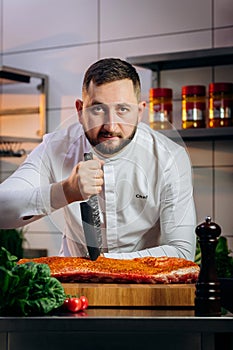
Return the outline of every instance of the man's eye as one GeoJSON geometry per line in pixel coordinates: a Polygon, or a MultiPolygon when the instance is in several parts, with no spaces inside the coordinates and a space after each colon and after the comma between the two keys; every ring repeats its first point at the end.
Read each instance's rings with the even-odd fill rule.
{"type": "Polygon", "coordinates": [[[92,107],[91,106],[91,110],[90,108],[92,114],[96,114],[97,115],[104,112],[104,110],[102,106],[97,105],[92,107]]]}
{"type": "Polygon", "coordinates": [[[127,107],[125,106],[119,106],[118,109],[118,113],[123,114],[127,113],[131,110],[127,107]]]}

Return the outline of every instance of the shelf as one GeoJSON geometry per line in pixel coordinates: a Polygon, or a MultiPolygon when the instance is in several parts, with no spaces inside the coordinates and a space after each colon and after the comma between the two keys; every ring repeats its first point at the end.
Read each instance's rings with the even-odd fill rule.
{"type": "MultiPolygon", "coordinates": [[[[160,72],[166,70],[175,70],[188,68],[209,67],[233,65],[233,47],[224,47],[222,48],[217,48],[198,50],[178,52],[161,54],[145,55],[132,57],[128,57],[127,61],[133,65],[151,70],[153,76],[152,80],[156,81],[158,88],[160,85],[160,72]]],[[[193,140],[225,139],[233,139],[233,127],[224,127],[220,128],[199,128],[176,130],[169,130],[159,131],[171,138],[177,140],[181,137],[184,141],[193,140]]]]}
{"type": "Polygon", "coordinates": [[[4,136],[0,136],[0,158],[11,157],[21,157],[26,155],[27,151],[23,148],[21,148],[22,143],[29,143],[27,144],[34,143],[39,143],[43,140],[40,138],[32,138],[24,137],[4,136]]]}
{"type": "Polygon", "coordinates": [[[220,48],[199,50],[187,51],[164,54],[146,55],[142,56],[128,57],[127,61],[134,65],[149,69],[156,72],[164,70],[180,69],[189,68],[213,66],[228,65],[233,65],[233,47],[226,47],[224,48],[220,48]]]}
{"type": "Polygon", "coordinates": [[[32,107],[28,108],[24,108],[10,109],[6,109],[0,110],[0,116],[15,115],[22,115],[39,114],[40,112],[40,108],[38,107],[32,107]]]}
{"type": "Polygon", "coordinates": [[[170,138],[175,140],[179,138],[179,136],[185,141],[196,141],[200,140],[221,139],[229,139],[233,140],[233,127],[224,127],[220,128],[199,128],[176,130],[167,130],[159,131],[170,138]],[[178,131],[179,135],[178,137],[177,133],[178,131]]]}
{"type": "Polygon", "coordinates": [[[0,66],[0,82],[1,84],[14,83],[30,83],[31,77],[41,79],[44,83],[47,82],[48,77],[46,75],[35,72],[19,69],[7,66],[0,66]]]}
{"type": "Polygon", "coordinates": [[[0,66],[0,84],[3,85],[19,83],[23,83],[30,84],[32,78],[39,79],[40,81],[37,87],[40,93],[40,97],[39,106],[34,106],[26,108],[14,108],[4,109],[0,110],[0,117],[2,116],[17,115],[21,115],[38,114],[40,119],[40,126],[37,132],[41,138],[47,131],[47,116],[48,94],[48,76],[44,74],[15,68],[7,66],[0,66]]]}
{"type": "Polygon", "coordinates": [[[22,137],[6,136],[0,136],[0,144],[3,143],[40,143],[42,140],[42,138],[34,138],[22,137]]]}

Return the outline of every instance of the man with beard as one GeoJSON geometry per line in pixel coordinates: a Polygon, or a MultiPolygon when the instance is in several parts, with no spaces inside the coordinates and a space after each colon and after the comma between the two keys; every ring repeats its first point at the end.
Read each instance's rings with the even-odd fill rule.
{"type": "Polygon", "coordinates": [[[0,226],[5,228],[20,227],[62,208],[66,224],[64,229],[60,256],[87,256],[87,249],[81,219],[80,203],[87,200],[94,195],[98,195],[104,256],[124,259],[147,256],[174,256],[193,260],[195,251],[195,212],[193,200],[192,177],[190,164],[185,149],[141,122],[146,105],[145,101],[141,101],[141,90],[139,77],[134,67],[123,60],[112,58],[106,58],[98,61],[89,67],[84,77],[82,93],[82,100],[77,100],[76,105],[79,121],[65,130],[60,130],[45,136],[43,141],[27,158],[17,171],[0,185],[0,207],[1,221],[0,226]],[[88,152],[93,152],[93,160],[84,161],[84,155],[88,152]]]}

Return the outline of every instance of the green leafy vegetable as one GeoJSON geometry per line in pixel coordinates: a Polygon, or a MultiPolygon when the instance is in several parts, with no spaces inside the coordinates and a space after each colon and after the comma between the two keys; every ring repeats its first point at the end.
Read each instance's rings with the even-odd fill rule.
{"type": "Polygon", "coordinates": [[[0,247],[5,247],[11,254],[16,255],[19,259],[23,257],[23,241],[25,240],[24,235],[24,231],[21,227],[21,229],[0,229],[0,247]]]}
{"type": "MultiPolygon", "coordinates": [[[[228,255],[232,252],[228,249],[227,239],[225,238],[227,237],[221,236],[218,240],[216,247],[215,254],[215,260],[216,264],[217,276],[220,278],[228,278],[233,277],[233,260],[232,256],[228,255]]],[[[199,242],[197,240],[196,250],[195,261],[199,266],[201,263],[201,251],[199,242]]]]}
{"type": "Polygon", "coordinates": [[[50,269],[48,265],[31,262],[17,265],[16,260],[18,259],[11,255],[5,248],[1,247],[0,252],[0,315],[15,315],[19,316],[40,315],[46,314],[62,305],[66,297],[62,284],[55,278],[51,277],[50,269]]]}
{"type": "Polygon", "coordinates": [[[231,252],[228,248],[227,239],[223,236],[219,238],[218,243],[216,247],[216,251],[215,254],[217,273],[218,277],[226,278],[233,277],[233,258],[229,255],[231,252]]]}

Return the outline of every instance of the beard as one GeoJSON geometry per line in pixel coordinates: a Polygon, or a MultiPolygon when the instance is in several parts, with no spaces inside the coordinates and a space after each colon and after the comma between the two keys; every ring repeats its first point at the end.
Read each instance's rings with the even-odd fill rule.
{"type": "Polygon", "coordinates": [[[97,139],[94,139],[89,136],[85,130],[85,134],[87,138],[91,145],[95,148],[96,152],[106,156],[110,156],[115,154],[119,152],[124,148],[131,142],[135,135],[137,128],[136,124],[131,134],[126,138],[123,137],[121,133],[117,133],[104,131],[100,131],[97,137],[97,139]],[[102,142],[97,141],[101,135],[107,137],[109,136],[114,137],[114,136],[119,138],[119,144],[115,145],[113,141],[109,140],[106,140],[102,142]]]}

